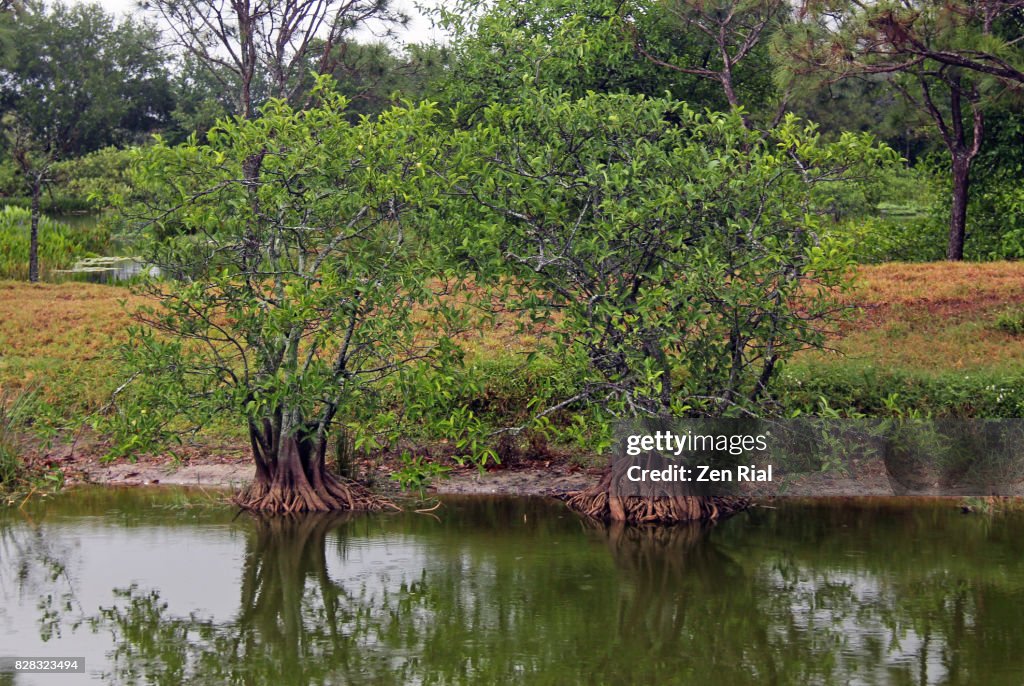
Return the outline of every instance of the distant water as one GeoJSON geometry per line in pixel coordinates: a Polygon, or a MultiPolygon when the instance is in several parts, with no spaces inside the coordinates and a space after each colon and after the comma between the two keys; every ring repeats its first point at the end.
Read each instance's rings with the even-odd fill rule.
{"type": "Polygon", "coordinates": [[[128,280],[144,273],[155,276],[159,275],[159,269],[155,267],[148,267],[143,261],[136,257],[96,257],[79,260],[70,270],[57,270],[52,273],[58,278],[83,280],[94,283],[114,283],[128,280]]]}

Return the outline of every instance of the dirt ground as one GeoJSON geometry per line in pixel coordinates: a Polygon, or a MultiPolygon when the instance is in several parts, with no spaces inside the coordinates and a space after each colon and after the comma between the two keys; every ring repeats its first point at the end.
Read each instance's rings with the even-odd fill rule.
{"type": "MultiPolygon", "coordinates": [[[[206,488],[233,489],[243,486],[253,477],[253,467],[250,460],[208,464],[164,464],[117,463],[105,464],[93,463],[81,466],[80,470],[68,480],[68,484],[83,483],[144,486],[154,485],[199,486],[206,488]]],[[[597,477],[586,471],[574,470],[563,465],[554,465],[547,468],[514,468],[480,472],[475,469],[461,469],[453,472],[446,478],[438,479],[428,491],[439,494],[542,495],[553,495],[586,487],[597,481],[597,477]]],[[[375,481],[380,482],[390,474],[382,467],[375,481]]]]}
{"type": "MultiPolygon", "coordinates": [[[[110,462],[100,459],[103,447],[81,437],[76,443],[36,451],[26,450],[33,462],[45,468],[59,467],[64,473],[66,485],[103,484],[122,486],[193,486],[215,489],[237,489],[250,481],[254,470],[251,458],[242,446],[193,447],[180,450],[177,455],[148,456],[135,462],[119,460],[110,462]]],[[[566,459],[553,459],[510,466],[500,465],[481,471],[472,467],[452,469],[447,478],[437,479],[428,491],[439,494],[557,495],[586,487],[597,482],[601,470],[584,468],[566,459]]],[[[359,472],[381,490],[392,491],[397,486],[391,477],[394,465],[385,460],[365,460],[356,465],[359,472]]]]}
{"type": "MultiPolygon", "coordinates": [[[[58,467],[64,472],[66,485],[103,484],[121,486],[190,486],[211,489],[239,489],[253,477],[253,465],[245,448],[240,446],[196,447],[181,450],[177,455],[150,456],[137,462],[101,460],[102,448],[85,440],[71,445],[62,445],[39,452],[30,459],[47,468],[58,467]]],[[[598,482],[602,472],[600,467],[585,467],[564,457],[548,460],[523,461],[514,465],[498,465],[482,471],[473,467],[455,468],[446,477],[435,480],[427,492],[435,494],[553,496],[585,488],[598,482]]],[[[779,495],[801,497],[890,496],[896,495],[881,460],[858,462],[849,474],[824,474],[816,473],[777,475],[774,484],[745,484],[741,494],[759,498],[768,498],[779,495]]],[[[357,463],[358,472],[380,491],[395,492],[398,486],[391,477],[395,464],[385,459],[357,463]]]]}

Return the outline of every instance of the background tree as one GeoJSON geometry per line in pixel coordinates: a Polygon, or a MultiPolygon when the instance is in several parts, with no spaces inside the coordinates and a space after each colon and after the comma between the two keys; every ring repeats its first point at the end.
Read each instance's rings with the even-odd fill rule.
{"type": "Polygon", "coordinates": [[[581,2],[577,0],[545,0],[487,3],[470,0],[450,10],[439,12],[442,26],[453,36],[451,66],[440,90],[440,100],[459,106],[467,117],[497,100],[506,100],[525,88],[559,88],[580,98],[588,92],[626,92],[660,97],[667,92],[697,108],[720,110],[743,105],[751,121],[769,121],[782,113],[785,101],[776,94],[767,38],[785,16],[785,3],[774,1],[714,3],[652,0],[581,2]]]}
{"type": "Polygon", "coordinates": [[[206,69],[225,91],[236,94],[236,114],[247,118],[255,116],[259,104],[267,97],[280,98],[298,105],[306,95],[302,88],[309,85],[306,71],[310,61],[315,62],[317,74],[330,74],[337,65],[338,50],[354,29],[368,27],[387,32],[407,21],[405,14],[394,10],[388,0],[142,0],[141,7],[157,14],[166,24],[176,43],[206,69]]]}
{"type": "Polygon", "coordinates": [[[7,150],[19,168],[32,201],[31,241],[29,280],[38,281],[38,232],[40,195],[54,178],[54,165],[60,160],[111,145],[134,141],[164,124],[170,109],[164,58],[158,48],[158,33],[151,27],[129,18],[119,22],[96,5],[66,6],[58,3],[49,8],[37,4],[18,15],[0,15],[0,25],[18,33],[18,48],[0,67],[0,99],[7,150]]]}
{"type": "Polygon", "coordinates": [[[171,125],[162,133],[171,143],[184,143],[194,132],[201,141],[205,141],[205,135],[221,118],[236,114],[237,99],[232,91],[225,89],[223,84],[231,80],[230,71],[216,65],[205,65],[192,55],[187,53],[179,59],[172,77],[174,106],[171,125]]]}
{"type": "Polygon", "coordinates": [[[878,74],[855,78],[842,79],[833,83],[822,83],[817,79],[810,78],[793,81],[789,90],[789,105],[792,111],[803,118],[816,123],[827,137],[834,138],[845,132],[871,133],[899,152],[910,163],[916,163],[934,151],[934,137],[930,130],[930,122],[901,97],[888,83],[888,75],[878,74]]]}
{"type": "Polygon", "coordinates": [[[452,36],[450,65],[438,84],[437,99],[460,110],[465,121],[495,102],[509,102],[538,88],[559,89],[580,98],[590,91],[602,93],[639,93],[658,96],[668,92],[699,107],[708,106],[718,110],[725,105],[720,87],[691,74],[667,70],[638,55],[629,23],[635,18],[644,25],[646,40],[675,55],[686,53],[689,38],[661,20],[652,7],[647,14],[638,9],[641,5],[610,0],[586,3],[580,0],[535,0],[527,3],[503,0],[492,4],[471,0],[449,10],[440,10],[439,23],[452,36]]]}
{"type": "Polygon", "coordinates": [[[254,482],[237,500],[242,507],[278,512],[381,508],[379,499],[328,471],[325,459],[330,438],[339,426],[358,429],[393,417],[375,405],[382,383],[416,360],[437,359],[444,350],[439,318],[447,311],[435,302],[429,253],[407,247],[407,211],[427,186],[413,140],[431,126],[432,108],[393,111],[373,122],[349,124],[343,98],[318,85],[317,106],[300,112],[274,99],[257,120],[226,119],[208,133],[209,144],[169,147],[160,143],[147,153],[138,182],[152,194],[152,205],[147,211],[156,238],[146,258],[170,278],[145,288],[160,305],[139,314],[146,327],[137,330],[129,361],[142,373],[135,395],[152,413],[116,415],[130,441],[167,432],[167,422],[180,415],[200,423],[225,412],[247,425],[255,467],[254,482]]]}
{"type": "Polygon", "coordinates": [[[778,25],[788,19],[789,3],[783,0],[663,0],[647,5],[642,21],[631,21],[638,51],[649,61],[664,68],[712,81],[721,88],[728,107],[735,108],[746,106],[746,121],[750,124],[750,116],[756,113],[770,126],[777,123],[786,110],[788,99],[786,93],[775,98],[767,39],[778,25]],[[653,44],[651,26],[672,29],[683,38],[674,45],[661,41],[662,45],[653,44]],[[778,100],[772,116],[766,116],[771,109],[771,100],[778,100]]]}
{"type": "Polygon", "coordinates": [[[1019,39],[1024,23],[1024,2],[1017,0],[940,1],[936,0],[884,0],[869,3],[844,0],[806,0],[799,4],[797,15],[801,19],[822,23],[836,35],[849,27],[861,31],[862,42],[856,47],[857,53],[842,52],[845,43],[834,44],[837,53],[847,60],[862,59],[875,72],[899,71],[927,61],[988,75],[1006,83],[1024,83],[1024,57],[1020,50],[1019,39]]]}
{"type": "MultiPolygon", "coordinates": [[[[438,44],[410,44],[401,48],[383,41],[373,42],[346,41],[333,47],[329,62],[331,66],[330,74],[337,84],[338,91],[351,101],[347,109],[353,122],[363,115],[375,117],[391,107],[407,101],[416,102],[433,98],[436,93],[436,82],[442,78],[448,62],[448,47],[438,44]]],[[[311,51],[304,83],[300,90],[306,92],[312,87],[321,63],[320,46],[311,51]]]]}
{"type": "Polygon", "coordinates": [[[1024,52],[1020,40],[1024,17],[1024,3],[1017,1],[947,2],[936,0],[892,0],[874,3],[833,1],[803,2],[798,15],[800,20],[785,39],[791,75],[798,78],[818,73],[830,81],[865,74],[889,74],[888,82],[911,104],[930,118],[950,158],[951,196],[947,259],[963,260],[966,234],[971,166],[983,147],[985,111],[1005,88],[1020,88],[1024,52]]]}
{"type": "Polygon", "coordinates": [[[349,42],[334,48],[339,54],[334,59],[332,74],[338,84],[338,90],[352,100],[348,109],[353,117],[364,115],[375,116],[404,100],[416,102],[429,99],[448,62],[448,48],[438,45],[410,45],[399,51],[385,43],[363,43],[349,42]]]}
{"type": "Polygon", "coordinates": [[[977,251],[988,257],[1021,259],[1024,255],[1024,163],[1019,152],[1024,148],[1024,120],[1020,117],[1021,99],[1008,99],[1000,108],[988,112],[986,119],[986,144],[973,165],[971,203],[972,231],[976,246],[980,237],[986,241],[977,251]]]}

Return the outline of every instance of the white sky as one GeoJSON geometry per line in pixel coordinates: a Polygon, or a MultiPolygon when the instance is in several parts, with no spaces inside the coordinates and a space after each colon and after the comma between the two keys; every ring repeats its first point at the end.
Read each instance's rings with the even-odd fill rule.
{"type": "MultiPolygon", "coordinates": [[[[445,38],[443,32],[432,28],[430,20],[417,10],[416,4],[425,4],[431,6],[443,4],[446,0],[428,0],[418,3],[414,0],[392,0],[394,8],[403,12],[410,16],[410,21],[407,27],[399,33],[399,43],[424,43],[445,38]]],[[[109,12],[121,16],[132,13],[137,7],[137,0],[96,0],[109,12]]],[[[361,42],[379,42],[370,30],[355,33],[357,39],[361,42]]],[[[83,2],[89,0],[65,0],[72,3],[83,2]]]]}

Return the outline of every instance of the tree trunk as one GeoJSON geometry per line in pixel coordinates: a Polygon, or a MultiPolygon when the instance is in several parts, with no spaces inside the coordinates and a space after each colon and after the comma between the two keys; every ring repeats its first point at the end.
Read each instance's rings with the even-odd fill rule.
{"type": "MultiPolygon", "coordinates": [[[[327,469],[325,459],[326,441],[303,439],[293,435],[281,436],[276,446],[257,432],[252,437],[255,466],[254,481],[235,498],[236,504],[245,509],[273,513],[324,512],[352,510],[373,511],[398,508],[386,500],[374,494],[358,483],[336,476],[327,469]]],[[[251,435],[256,430],[250,426],[251,435]]]]}
{"type": "MultiPolygon", "coordinates": [[[[255,39],[256,24],[258,20],[254,15],[254,11],[259,12],[249,0],[243,0],[232,3],[237,23],[238,54],[235,63],[240,80],[240,90],[238,94],[238,102],[239,114],[243,119],[250,119],[254,117],[252,102],[252,85],[257,61],[255,39]]],[[[226,43],[230,40],[227,33],[218,37],[222,43],[226,43]]]]}
{"type": "Polygon", "coordinates": [[[952,197],[947,259],[953,261],[961,261],[964,257],[964,246],[966,230],[967,207],[969,196],[969,174],[972,161],[972,156],[954,153],[952,165],[952,197]]]}
{"type": "Polygon", "coordinates": [[[40,198],[42,187],[41,181],[36,180],[33,182],[30,221],[29,271],[28,276],[30,282],[35,283],[39,281],[39,249],[38,230],[40,215],[40,198]]]}
{"type": "MultiPolygon", "coordinates": [[[[984,134],[984,116],[980,102],[981,94],[976,84],[965,83],[959,70],[946,71],[940,70],[937,74],[920,71],[916,72],[921,88],[921,103],[934,121],[950,154],[952,162],[952,197],[947,259],[953,261],[963,260],[965,239],[970,167],[980,150],[984,134]],[[948,118],[936,105],[932,97],[929,79],[935,77],[948,88],[949,102],[948,118]],[[969,103],[972,125],[969,139],[963,118],[963,99],[969,103]]],[[[918,104],[917,100],[902,89],[910,103],[918,104]]]]}

